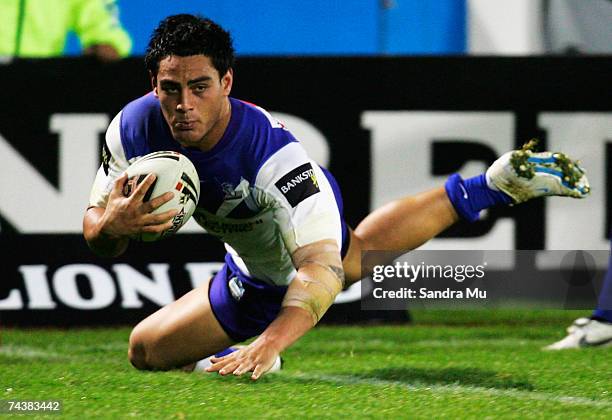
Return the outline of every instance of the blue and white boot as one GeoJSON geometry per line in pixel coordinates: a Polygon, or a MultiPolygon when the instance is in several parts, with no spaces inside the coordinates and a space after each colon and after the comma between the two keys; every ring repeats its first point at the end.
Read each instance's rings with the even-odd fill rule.
{"type": "Polygon", "coordinates": [[[486,178],[487,184],[491,189],[504,192],[513,200],[513,204],[521,203],[536,197],[547,196],[567,196],[575,198],[585,198],[590,192],[590,186],[584,170],[578,163],[562,153],[556,152],[534,152],[537,140],[531,140],[520,149],[505,153],[492,164],[486,172],[486,178]]]}

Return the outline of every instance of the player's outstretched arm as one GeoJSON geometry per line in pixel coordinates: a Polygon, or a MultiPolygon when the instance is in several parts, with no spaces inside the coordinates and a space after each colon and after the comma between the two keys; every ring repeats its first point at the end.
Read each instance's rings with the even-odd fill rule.
{"type": "Polygon", "coordinates": [[[99,207],[88,208],[83,219],[83,228],[84,236],[90,248],[96,253],[102,256],[117,256],[122,254],[127,248],[130,236],[145,232],[161,232],[172,227],[172,219],[176,214],[175,210],[155,215],[150,213],[166,202],[172,199],[174,193],[168,192],[145,203],[144,199],[146,192],[155,180],[155,174],[150,174],[139,184],[131,195],[127,198],[123,193],[123,188],[128,176],[124,174],[115,181],[105,208],[99,207]]]}
{"type": "Polygon", "coordinates": [[[299,248],[293,255],[293,261],[298,270],[297,275],[290,284],[282,304],[282,309],[278,316],[258,338],[243,349],[221,358],[212,358],[213,365],[206,370],[217,371],[222,375],[229,374],[240,375],[253,370],[251,378],[255,380],[270,369],[279,354],[302,336],[316,324],[333,302],[337,294],[342,290],[344,283],[344,276],[339,248],[334,240],[324,240],[299,248]]]}

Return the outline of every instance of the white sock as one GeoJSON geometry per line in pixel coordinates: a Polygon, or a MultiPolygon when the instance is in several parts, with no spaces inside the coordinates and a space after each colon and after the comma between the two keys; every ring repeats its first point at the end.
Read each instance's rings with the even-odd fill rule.
{"type": "Polygon", "coordinates": [[[203,359],[197,362],[194,367],[193,372],[206,372],[206,368],[207,368],[212,365],[211,360],[211,356],[208,357],[203,359]]]}
{"type": "MultiPolygon", "coordinates": [[[[194,367],[193,372],[206,372],[206,368],[212,365],[211,359],[212,355],[197,362],[194,367]]],[[[280,371],[282,367],[282,361],[280,356],[277,357],[273,365],[268,372],[269,373],[280,371]]]]}

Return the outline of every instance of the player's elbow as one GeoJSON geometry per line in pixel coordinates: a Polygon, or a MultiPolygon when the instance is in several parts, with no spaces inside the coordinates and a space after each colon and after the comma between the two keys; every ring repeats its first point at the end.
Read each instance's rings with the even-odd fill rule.
{"type": "Polygon", "coordinates": [[[99,234],[97,235],[93,230],[84,225],[83,236],[90,250],[100,257],[117,257],[124,253],[128,246],[129,242],[128,238],[112,240],[102,238],[99,234]]]}
{"type": "Polygon", "coordinates": [[[126,251],[129,241],[130,240],[120,241],[105,241],[99,238],[94,238],[84,234],[85,240],[90,250],[100,257],[107,257],[111,258],[120,256],[126,251]]]}
{"type": "Polygon", "coordinates": [[[85,239],[89,248],[97,255],[101,257],[106,257],[110,258],[117,257],[123,254],[127,248],[127,241],[124,243],[100,243],[94,240],[88,240],[86,236],[85,239]]]}

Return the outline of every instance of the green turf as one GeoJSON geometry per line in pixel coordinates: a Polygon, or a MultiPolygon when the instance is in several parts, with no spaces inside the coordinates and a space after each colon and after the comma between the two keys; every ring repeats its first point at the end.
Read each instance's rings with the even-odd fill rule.
{"type": "Polygon", "coordinates": [[[246,378],[222,377],[210,374],[190,374],[179,372],[138,372],[126,361],[126,345],[129,329],[49,330],[3,330],[0,351],[0,399],[63,400],[63,417],[80,418],[105,417],[181,418],[252,417],[302,418],[363,417],[447,417],[612,418],[612,349],[593,349],[552,353],[540,351],[541,347],[561,337],[572,318],[585,313],[555,312],[430,311],[413,313],[416,321],[412,326],[322,327],[311,332],[285,353],[286,368],[282,373],[268,376],[255,383],[246,378]]]}

